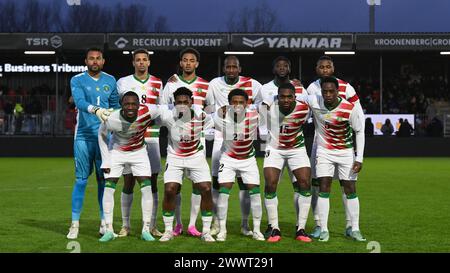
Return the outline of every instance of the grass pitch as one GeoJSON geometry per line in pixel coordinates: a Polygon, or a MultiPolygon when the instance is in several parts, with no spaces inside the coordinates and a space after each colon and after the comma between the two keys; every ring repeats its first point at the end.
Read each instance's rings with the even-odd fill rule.
{"type": "MultiPolygon", "coordinates": [[[[233,189],[230,196],[228,220],[228,239],[223,243],[206,244],[195,238],[183,235],[167,243],[153,242],[145,242],[139,239],[141,225],[140,192],[136,186],[132,214],[132,237],[120,238],[108,243],[98,243],[99,216],[97,198],[97,186],[94,178],[90,177],[80,223],[80,233],[77,241],[81,247],[81,252],[157,252],[161,253],[176,252],[250,252],[254,253],[345,252],[359,252],[366,253],[371,251],[368,242],[375,241],[379,243],[381,252],[450,252],[450,204],[448,196],[450,189],[450,158],[366,158],[362,172],[357,183],[357,190],[361,205],[360,228],[367,239],[366,243],[354,242],[344,237],[345,218],[338,181],[333,183],[329,221],[330,241],[326,243],[314,242],[307,244],[295,241],[295,219],[293,203],[293,190],[286,173],[278,189],[280,226],[283,236],[279,243],[258,242],[240,235],[240,213],[237,184],[233,189]]],[[[74,166],[72,158],[0,158],[0,252],[71,252],[68,241],[65,237],[70,224],[71,208],[71,194],[74,181],[74,166]]],[[[182,192],[183,224],[187,226],[189,218],[191,183],[185,180],[182,192]]],[[[114,218],[116,233],[121,228],[120,193],[123,184],[121,180],[116,191],[114,218]]],[[[158,187],[160,204],[158,215],[158,228],[163,231],[161,204],[163,196],[163,182],[160,174],[158,187]]],[[[262,232],[267,226],[267,215],[264,208],[263,213],[262,232]]],[[[309,233],[312,229],[314,224],[311,215],[306,226],[309,233]]],[[[258,158],[258,163],[262,171],[262,158],[258,158]]],[[[197,228],[201,227],[200,216],[197,221],[197,228]]]]}

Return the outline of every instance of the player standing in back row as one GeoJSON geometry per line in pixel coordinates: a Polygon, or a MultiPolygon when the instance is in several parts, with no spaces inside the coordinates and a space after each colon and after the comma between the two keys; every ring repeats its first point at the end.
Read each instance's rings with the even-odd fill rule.
{"type": "Polygon", "coordinates": [[[98,200],[100,208],[100,213],[101,222],[99,234],[104,235],[105,229],[102,201],[105,183],[103,173],[100,168],[101,164],[101,156],[98,144],[98,131],[100,124],[100,120],[105,120],[109,115],[112,109],[104,109],[107,108],[119,108],[119,98],[116,88],[116,82],[114,77],[102,71],[105,61],[102,50],[98,48],[89,48],[86,53],[85,63],[88,68],[88,71],[75,75],[70,82],[73,99],[78,110],[74,141],[75,175],[76,179],[72,194],[72,223],[67,238],[70,239],[77,239],[79,231],[79,221],[84,199],[85,191],[88,179],[95,165],[96,176],[98,188],[98,200]]]}
{"type": "MultiPolygon", "coordinates": [[[[133,60],[132,63],[135,70],[134,74],[121,78],[117,82],[117,89],[120,96],[129,91],[132,91],[138,94],[140,103],[148,106],[159,104],[159,100],[163,85],[161,79],[149,74],[150,60],[150,53],[145,49],[136,49],[132,55],[133,60]]],[[[159,126],[152,124],[146,129],[145,138],[147,153],[150,161],[152,174],[151,177],[151,185],[153,200],[152,216],[150,226],[150,231],[153,236],[163,236],[156,228],[156,223],[158,207],[158,193],[157,182],[158,174],[161,169],[161,160],[159,144],[159,126]]],[[[135,180],[131,173],[130,169],[126,167],[124,170],[124,186],[121,195],[122,227],[118,235],[121,237],[128,236],[130,232],[130,215],[133,198],[133,189],[135,184],[135,180]]]]}

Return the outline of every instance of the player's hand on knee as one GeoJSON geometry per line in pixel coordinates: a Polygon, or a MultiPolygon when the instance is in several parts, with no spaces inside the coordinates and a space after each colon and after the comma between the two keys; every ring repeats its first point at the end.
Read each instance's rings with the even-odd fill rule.
{"type": "Polygon", "coordinates": [[[362,163],[360,162],[355,161],[353,165],[352,169],[354,173],[359,173],[361,171],[362,167],[362,163]]]}
{"type": "Polygon", "coordinates": [[[98,118],[99,118],[101,122],[105,122],[109,117],[111,113],[113,110],[112,108],[108,109],[97,107],[95,109],[94,107],[94,112],[98,118]]]}

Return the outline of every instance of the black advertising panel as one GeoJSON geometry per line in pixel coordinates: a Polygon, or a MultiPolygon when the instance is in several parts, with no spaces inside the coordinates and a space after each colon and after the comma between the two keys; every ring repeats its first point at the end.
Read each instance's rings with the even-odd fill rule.
{"type": "Polygon", "coordinates": [[[450,50],[450,34],[403,34],[400,33],[396,34],[356,34],[356,49],[359,50],[450,50]]]}
{"type": "Polygon", "coordinates": [[[84,34],[52,33],[32,33],[6,34],[2,33],[0,36],[0,50],[13,50],[17,49],[26,50],[85,50],[91,47],[96,47],[103,48],[105,41],[105,34],[84,34]]]}

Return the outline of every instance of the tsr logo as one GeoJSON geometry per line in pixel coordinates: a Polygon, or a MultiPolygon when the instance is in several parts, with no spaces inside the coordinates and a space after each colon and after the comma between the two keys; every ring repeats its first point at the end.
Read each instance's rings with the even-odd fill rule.
{"type": "Polygon", "coordinates": [[[51,46],[54,48],[58,48],[62,46],[63,42],[61,37],[57,35],[55,35],[50,38],[51,39],[45,38],[27,38],[25,39],[28,46],[51,46]]]}
{"type": "Polygon", "coordinates": [[[81,5],[81,0],[66,0],[67,4],[70,6],[72,6],[77,5],[77,6],[81,5]]]}

